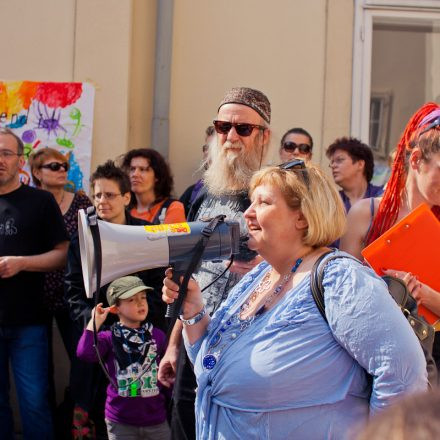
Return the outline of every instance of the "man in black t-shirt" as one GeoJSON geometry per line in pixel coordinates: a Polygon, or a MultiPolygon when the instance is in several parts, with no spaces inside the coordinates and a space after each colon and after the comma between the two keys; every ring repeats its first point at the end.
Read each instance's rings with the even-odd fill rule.
{"type": "MultiPolygon", "coordinates": [[[[266,96],[258,90],[241,87],[229,91],[219,105],[217,120],[213,122],[217,135],[217,142],[210,145],[210,155],[211,163],[203,178],[204,192],[193,204],[188,215],[188,221],[224,214],[228,220],[239,221],[242,238],[248,236],[243,213],[250,204],[247,194],[250,179],[253,173],[260,169],[267,154],[270,140],[270,131],[269,127],[271,112],[270,103],[266,96]]],[[[176,321],[169,343],[168,349],[159,367],[159,379],[162,383],[170,385],[174,382],[172,423],[173,440],[195,439],[195,429],[194,408],[196,381],[188,358],[181,342],[182,325],[181,321],[176,321]]],[[[202,294],[206,308],[211,315],[226,298],[231,288],[240,280],[241,276],[262,260],[246,247],[246,241],[242,240],[239,254],[230,270],[202,294]]],[[[212,282],[225,270],[223,262],[204,262],[194,277],[202,288],[212,282]]]]}
{"type": "Polygon", "coordinates": [[[60,210],[53,196],[48,192],[32,188],[21,184],[19,178],[20,170],[24,164],[23,153],[23,143],[12,131],[0,127],[0,434],[3,439],[12,439],[14,435],[12,414],[9,402],[9,361],[13,371],[19,404],[24,439],[53,439],[51,414],[48,399],[48,378],[47,329],[43,303],[44,272],[64,267],[68,244],[64,223],[60,210]]]}

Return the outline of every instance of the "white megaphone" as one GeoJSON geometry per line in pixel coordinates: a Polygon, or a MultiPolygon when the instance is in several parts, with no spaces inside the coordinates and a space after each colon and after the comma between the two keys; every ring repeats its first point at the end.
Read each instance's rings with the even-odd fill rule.
{"type": "MultiPolygon", "coordinates": [[[[101,245],[102,264],[101,285],[105,285],[119,277],[136,272],[149,269],[177,264],[181,270],[190,263],[193,251],[200,239],[203,230],[208,223],[198,222],[141,226],[118,225],[103,221],[97,219],[101,245]]],[[[218,224],[209,240],[202,256],[203,261],[224,260],[239,252],[239,223],[231,220],[218,224]]],[[[79,210],[79,218],[78,229],[83,277],[87,297],[92,298],[96,288],[96,255],[88,216],[84,210],[79,210]]]]}

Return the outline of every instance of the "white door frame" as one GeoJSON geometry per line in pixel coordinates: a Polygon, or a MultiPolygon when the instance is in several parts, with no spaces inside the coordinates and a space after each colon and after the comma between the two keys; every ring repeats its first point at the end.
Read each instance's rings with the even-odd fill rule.
{"type": "Polygon", "coordinates": [[[354,17],[353,56],[352,106],[351,117],[351,135],[356,137],[369,144],[369,124],[371,81],[372,39],[373,33],[373,18],[395,18],[411,20],[430,20],[440,18],[440,0],[355,0],[354,17]]]}

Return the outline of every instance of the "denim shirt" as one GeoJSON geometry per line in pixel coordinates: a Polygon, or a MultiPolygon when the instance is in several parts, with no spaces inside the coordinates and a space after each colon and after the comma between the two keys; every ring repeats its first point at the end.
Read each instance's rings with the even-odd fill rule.
{"type": "Polygon", "coordinates": [[[426,363],[419,342],[400,310],[389,294],[385,283],[369,269],[350,259],[336,259],[327,264],[324,276],[325,302],[328,325],[319,313],[310,291],[310,278],[308,274],[271,309],[256,318],[249,327],[232,340],[225,331],[225,345],[213,370],[205,370],[202,363],[204,357],[208,352],[211,339],[230,317],[234,315],[270,267],[265,261],[243,278],[213,317],[204,336],[191,346],[185,339],[187,351],[194,365],[198,386],[196,405],[196,425],[198,439],[240,439],[245,431],[247,438],[279,440],[288,438],[339,439],[347,437],[351,428],[358,423],[366,420],[370,411],[374,412],[388,406],[394,398],[407,392],[425,390],[427,385],[426,363]],[[373,377],[372,389],[366,371],[373,377]]]}

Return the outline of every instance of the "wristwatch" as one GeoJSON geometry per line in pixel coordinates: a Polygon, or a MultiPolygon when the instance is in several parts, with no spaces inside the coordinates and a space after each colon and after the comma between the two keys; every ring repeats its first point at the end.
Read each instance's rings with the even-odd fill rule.
{"type": "Polygon", "coordinates": [[[181,316],[180,314],[179,318],[183,324],[188,325],[193,325],[197,323],[206,315],[207,311],[204,305],[202,309],[198,314],[197,314],[193,317],[189,319],[184,319],[182,314],[181,316]]]}

